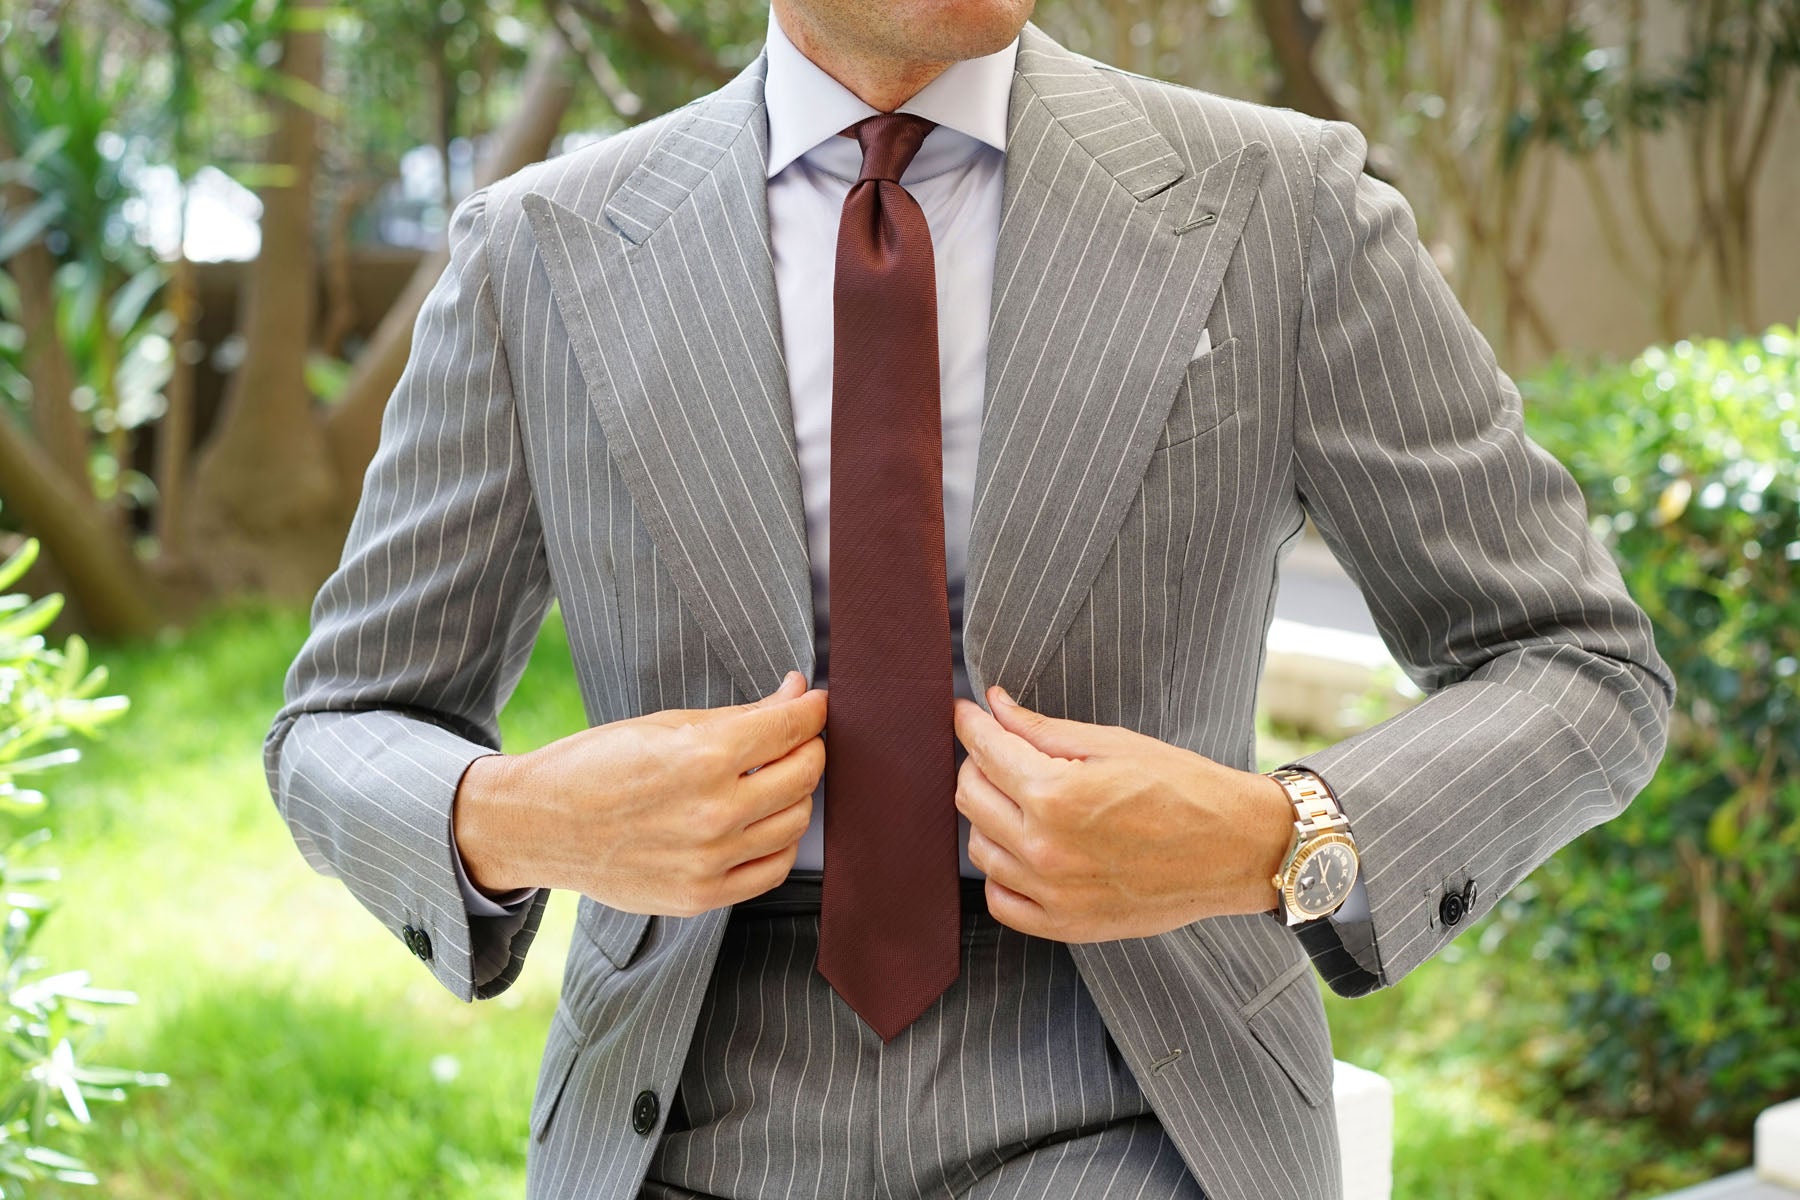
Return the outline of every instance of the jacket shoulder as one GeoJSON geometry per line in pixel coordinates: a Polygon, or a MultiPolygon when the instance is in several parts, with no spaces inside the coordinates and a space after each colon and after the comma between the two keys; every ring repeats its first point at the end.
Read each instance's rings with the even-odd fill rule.
{"type": "Polygon", "coordinates": [[[1152,124],[1193,165],[1204,165],[1252,141],[1264,141],[1277,157],[1310,168],[1326,121],[1293,108],[1250,101],[1180,83],[1137,73],[1098,60],[1088,59],[1152,124]]]}

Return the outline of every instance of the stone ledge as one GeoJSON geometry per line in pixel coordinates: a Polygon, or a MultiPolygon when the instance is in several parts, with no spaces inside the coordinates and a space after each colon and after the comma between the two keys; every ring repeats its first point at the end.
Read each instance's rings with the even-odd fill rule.
{"type": "Polygon", "coordinates": [[[1358,731],[1368,723],[1351,711],[1353,703],[1378,691],[1392,695],[1396,704],[1417,694],[1377,635],[1274,619],[1269,629],[1264,670],[1258,692],[1258,706],[1274,721],[1334,740],[1358,731]]]}
{"type": "Polygon", "coordinates": [[[1759,1114],[1754,1127],[1754,1172],[1759,1181],[1800,1192],[1800,1098],[1770,1107],[1759,1114]]]}
{"type": "Polygon", "coordinates": [[[1662,1200],[1800,1200],[1800,1098],[1769,1107],[1759,1115],[1754,1126],[1753,1166],[1665,1196],[1662,1200]]]}
{"type": "Polygon", "coordinates": [[[1389,1081],[1379,1074],[1339,1060],[1334,1063],[1334,1098],[1344,1182],[1343,1200],[1388,1200],[1391,1194],[1394,1125],[1393,1090],[1389,1081]]]}

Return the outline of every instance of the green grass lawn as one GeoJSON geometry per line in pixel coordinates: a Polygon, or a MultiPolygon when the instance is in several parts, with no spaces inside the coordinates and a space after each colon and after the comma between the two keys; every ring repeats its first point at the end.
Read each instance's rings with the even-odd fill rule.
{"type": "MultiPolygon", "coordinates": [[[[90,967],[99,986],[135,989],[139,1005],[104,1012],[105,1027],[88,1060],[169,1073],[170,1087],[138,1091],[119,1108],[102,1107],[83,1152],[103,1177],[102,1193],[123,1197],[484,1197],[521,1195],[528,1103],[571,929],[572,898],[556,894],[522,977],[504,996],[471,1006],[455,1001],[340,885],[307,869],[267,795],[260,742],[281,699],[282,675],[307,632],[304,611],[241,607],[224,610],[195,632],[154,645],[96,650],[133,709],[51,785],[54,840],[40,853],[65,871],[40,949],[54,967],[90,967]]],[[[1399,987],[1354,1001],[1329,1000],[1339,1056],[1385,1073],[1397,1091],[1396,1198],[1555,1197],[1579,1200],[1654,1195],[1706,1174],[1690,1160],[1667,1161],[1645,1130],[1578,1119],[1523,1102],[1480,1038],[1480,1013],[1497,998],[1496,959],[1473,950],[1426,964],[1399,987]]],[[[507,750],[527,750],[585,725],[560,621],[553,610],[527,674],[502,721],[507,750]]]]}

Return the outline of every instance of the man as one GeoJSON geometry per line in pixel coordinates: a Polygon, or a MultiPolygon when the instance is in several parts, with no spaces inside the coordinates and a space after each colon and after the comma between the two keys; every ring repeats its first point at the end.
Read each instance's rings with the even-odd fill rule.
{"type": "Polygon", "coordinates": [[[531,1196],[1337,1196],[1330,1042],[1314,970],[1346,996],[1393,984],[1444,946],[1560,845],[1628,804],[1661,756],[1672,681],[1563,469],[1522,434],[1519,396],[1421,248],[1407,202],[1363,171],[1366,142],[1353,127],[1134,76],[1068,51],[1028,22],[1030,0],[775,0],[766,51],[715,94],[474,193],[452,215],[450,265],[425,307],[339,569],[324,585],[265,749],[271,789],[309,862],[345,883],[460,998],[493,997],[516,978],[553,886],[584,894],[531,1112],[531,1196]],[[1252,707],[1279,564],[1309,514],[1368,598],[1387,644],[1429,697],[1410,711],[1268,776],[1254,772],[1252,707]],[[552,596],[560,602],[591,727],[528,754],[501,755],[496,724],[552,596]]]}

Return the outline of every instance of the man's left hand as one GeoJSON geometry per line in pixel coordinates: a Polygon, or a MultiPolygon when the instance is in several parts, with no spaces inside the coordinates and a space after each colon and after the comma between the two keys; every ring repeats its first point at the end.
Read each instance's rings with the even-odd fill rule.
{"type": "Polygon", "coordinates": [[[999,922],[1024,932],[1069,943],[1150,936],[1208,916],[1273,910],[1279,898],[1271,882],[1291,840],[1295,812],[1282,786],[1265,775],[1236,769],[1130,729],[1048,716],[1020,706],[997,685],[987,691],[992,712],[960,696],[954,702],[955,733],[968,752],[957,777],[956,806],[971,822],[969,860],[987,875],[986,898],[990,912],[999,922]]]}

